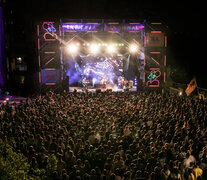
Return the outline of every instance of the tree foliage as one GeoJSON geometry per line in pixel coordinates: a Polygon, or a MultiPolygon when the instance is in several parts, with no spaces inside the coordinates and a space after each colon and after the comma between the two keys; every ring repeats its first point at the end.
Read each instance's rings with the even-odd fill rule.
{"type": "Polygon", "coordinates": [[[37,168],[30,172],[30,165],[28,162],[28,160],[23,154],[15,152],[12,146],[16,147],[15,146],[15,141],[11,141],[12,147],[7,141],[3,141],[1,138],[0,141],[0,179],[3,180],[11,180],[9,179],[16,180],[20,180],[18,179],[25,180],[31,180],[35,179],[36,180],[40,179],[46,176],[46,177],[50,177],[51,176],[53,172],[57,170],[57,159],[55,155],[54,154],[50,155],[49,154],[48,163],[45,169],[39,169],[37,168]]]}
{"type": "Polygon", "coordinates": [[[24,179],[30,179],[28,174],[29,170],[29,166],[30,167],[27,161],[27,159],[23,154],[14,152],[12,146],[11,146],[6,142],[5,142],[0,139],[0,176],[2,180],[6,180],[11,179],[15,180],[24,179]]]}
{"type": "Polygon", "coordinates": [[[48,159],[48,163],[46,167],[48,177],[49,176],[51,176],[53,172],[57,170],[57,159],[55,155],[53,154],[51,155],[50,155],[48,159]]]}

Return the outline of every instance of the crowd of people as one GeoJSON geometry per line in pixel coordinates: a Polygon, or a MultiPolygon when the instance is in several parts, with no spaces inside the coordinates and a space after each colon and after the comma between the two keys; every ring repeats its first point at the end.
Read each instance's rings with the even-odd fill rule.
{"type": "Polygon", "coordinates": [[[162,180],[179,180],[184,179],[188,180],[207,179],[207,121],[206,117],[207,113],[206,101],[195,98],[175,95],[154,93],[125,92],[77,93],[78,92],[57,94],[50,92],[45,95],[41,95],[31,98],[31,102],[22,103],[21,105],[5,106],[0,106],[0,136],[4,140],[15,140],[16,144],[15,151],[19,153],[23,153],[28,159],[31,173],[35,168],[45,169],[47,165],[49,155],[54,154],[57,158],[57,168],[48,178],[45,174],[45,179],[119,180],[137,180],[141,179],[162,180]]]}

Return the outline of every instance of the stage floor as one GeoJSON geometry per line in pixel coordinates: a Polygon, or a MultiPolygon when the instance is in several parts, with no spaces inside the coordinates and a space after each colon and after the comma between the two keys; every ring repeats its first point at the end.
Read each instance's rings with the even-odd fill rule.
{"type": "MultiPolygon", "coordinates": [[[[112,90],[112,92],[122,92],[126,91],[126,89],[114,88],[107,87],[105,88],[88,88],[87,90],[90,92],[95,92],[99,89],[102,91],[100,92],[104,92],[108,90],[112,90]]],[[[69,87],[69,92],[74,92],[74,90],[77,90],[77,92],[84,92],[85,91],[83,87],[69,87]]],[[[136,86],[131,87],[133,88],[129,88],[129,91],[136,91],[137,90],[136,86]]]]}

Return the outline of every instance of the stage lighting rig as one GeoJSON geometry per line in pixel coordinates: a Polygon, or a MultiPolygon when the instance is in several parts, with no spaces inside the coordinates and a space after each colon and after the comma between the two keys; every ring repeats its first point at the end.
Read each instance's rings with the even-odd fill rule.
{"type": "Polygon", "coordinates": [[[78,48],[77,45],[73,44],[70,44],[66,46],[66,49],[68,53],[74,54],[78,52],[78,48]]]}
{"type": "Polygon", "coordinates": [[[116,47],[112,44],[111,44],[107,46],[107,52],[110,53],[115,53],[116,51],[116,47]]]}
{"type": "Polygon", "coordinates": [[[135,53],[139,51],[139,48],[137,44],[130,44],[129,46],[129,50],[131,53],[135,53]]]}
{"type": "Polygon", "coordinates": [[[90,52],[94,54],[97,54],[99,52],[100,48],[97,44],[91,44],[91,46],[89,48],[90,52]]]}

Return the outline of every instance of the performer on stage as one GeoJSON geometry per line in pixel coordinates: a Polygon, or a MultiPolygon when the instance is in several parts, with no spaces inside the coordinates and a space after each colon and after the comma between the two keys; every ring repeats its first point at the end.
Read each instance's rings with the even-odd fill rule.
{"type": "Polygon", "coordinates": [[[124,81],[125,83],[124,77],[121,77],[120,84],[121,84],[121,88],[125,87],[124,86],[124,81]]]}
{"type": "Polygon", "coordinates": [[[82,81],[83,88],[87,89],[88,87],[88,85],[86,84],[88,84],[85,76],[82,81]]]}
{"type": "Polygon", "coordinates": [[[106,80],[105,76],[104,76],[101,81],[101,83],[103,86],[103,88],[106,88],[106,84],[107,80],[106,80]]]}
{"type": "Polygon", "coordinates": [[[124,88],[127,89],[129,85],[129,84],[127,80],[124,80],[124,88]]]}

